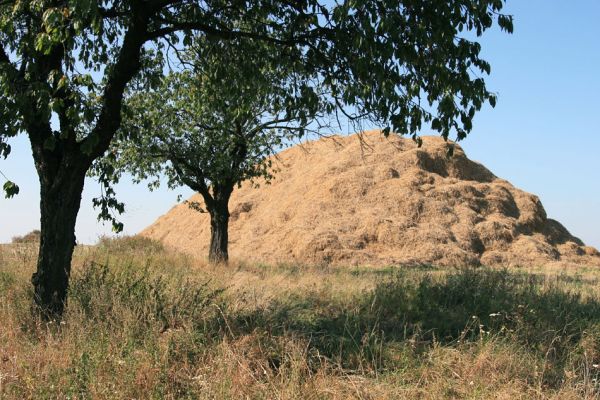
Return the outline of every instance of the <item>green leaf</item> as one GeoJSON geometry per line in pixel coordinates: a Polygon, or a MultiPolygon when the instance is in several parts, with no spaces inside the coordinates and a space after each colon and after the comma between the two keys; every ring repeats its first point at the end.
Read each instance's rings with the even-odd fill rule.
{"type": "Polygon", "coordinates": [[[38,33],[35,43],[35,47],[36,51],[40,52],[46,55],[50,53],[52,49],[52,41],[50,36],[46,33],[40,33],[39,35],[38,33]]]}
{"type": "Polygon", "coordinates": [[[57,90],[59,90],[67,86],[68,82],[68,78],[67,77],[63,75],[59,80],[57,86],[57,90]]]}
{"type": "Polygon", "coordinates": [[[120,233],[122,232],[124,228],[124,224],[120,222],[114,221],[112,223],[112,231],[115,233],[120,233]]]}
{"type": "Polygon", "coordinates": [[[11,181],[8,181],[4,183],[3,188],[5,195],[6,198],[11,198],[19,193],[19,188],[15,183],[11,181]]]}

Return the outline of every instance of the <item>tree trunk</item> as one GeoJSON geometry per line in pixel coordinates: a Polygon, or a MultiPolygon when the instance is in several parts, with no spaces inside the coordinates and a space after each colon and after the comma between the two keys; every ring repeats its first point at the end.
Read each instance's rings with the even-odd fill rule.
{"type": "Polygon", "coordinates": [[[57,173],[50,177],[48,173],[40,174],[40,194],[41,234],[37,270],[32,277],[32,283],[34,287],[34,300],[43,318],[47,320],[59,319],[62,315],[66,302],[73,250],[76,243],[75,234],[76,219],[80,206],[86,168],[78,168],[73,166],[69,168],[60,168],[57,173]]]}
{"type": "Polygon", "coordinates": [[[228,201],[220,202],[208,209],[211,217],[211,236],[209,252],[209,261],[212,263],[228,263],[228,226],[229,218],[228,201]]]}

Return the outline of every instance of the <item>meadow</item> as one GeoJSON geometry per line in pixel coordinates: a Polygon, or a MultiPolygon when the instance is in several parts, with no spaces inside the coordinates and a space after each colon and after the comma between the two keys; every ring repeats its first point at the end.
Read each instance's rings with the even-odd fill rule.
{"type": "Polygon", "coordinates": [[[599,399],[600,393],[600,271],[592,268],[437,268],[432,266],[372,268],[289,265],[260,265],[234,261],[228,266],[211,266],[144,238],[102,239],[97,246],[76,246],[67,312],[62,323],[42,323],[31,309],[31,278],[37,254],[36,244],[26,242],[0,246],[0,399],[444,399],[599,399]]]}

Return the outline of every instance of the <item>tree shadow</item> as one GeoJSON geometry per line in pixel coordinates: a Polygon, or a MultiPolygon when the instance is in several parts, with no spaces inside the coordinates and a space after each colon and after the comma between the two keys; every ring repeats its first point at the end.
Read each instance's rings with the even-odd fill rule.
{"type": "MultiPolygon", "coordinates": [[[[296,334],[306,338],[317,351],[345,368],[355,368],[364,361],[373,360],[372,368],[384,368],[385,360],[381,353],[384,347],[392,344],[409,345],[416,351],[425,351],[434,344],[452,346],[494,338],[521,345],[547,363],[548,371],[544,379],[549,386],[558,385],[564,377],[566,364],[585,351],[587,357],[600,357],[600,302],[595,298],[570,289],[578,278],[571,276],[547,276],[481,268],[463,270],[435,278],[428,274],[416,281],[413,273],[400,271],[391,278],[382,281],[371,291],[367,291],[349,301],[337,301],[318,293],[296,294],[276,300],[266,308],[235,316],[234,325],[242,332],[263,330],[270,335],[296,334]],[[580,348],[587,337],[585,341],[587,349],[580,348]]],[[[588,363],[599,363],[600,359],[590,359],[588,363]]]]}

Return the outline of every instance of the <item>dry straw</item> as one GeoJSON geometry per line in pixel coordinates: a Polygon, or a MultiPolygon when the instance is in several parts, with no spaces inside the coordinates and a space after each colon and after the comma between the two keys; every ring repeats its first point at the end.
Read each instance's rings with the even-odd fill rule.
{"type": "MultiPolygon", "coordinates": [[[[438,137],[424,137],[421,149],[411,140],[392,135],[386,140],[378,130],[361,134],[315,141],[283,151],[275,161],[278,172],[271,184],[245,185],[235,191],[231,201],[230,252],[233,258],[271,263],[286,262],[343,265],[433,264],[443,266],[479,265],[532,266],[552,264],[575,264],[600,265],[600,253],[573,236],[558,222],[548,218],[538,197],[518,189],[505,180],[498,178],[482,165],[467,158],[463,150],[456,144],[453,158],[447,158],[447,143],[438,137]]],[[[143,236],[159,240],[167,245],[201,257],[206,256],[210,230],[208,215],[199,213],[182,204],[175,207],[142,232],[143,236]]],[[[198,195],[191,200],[203,202],[198,195]]]]}

